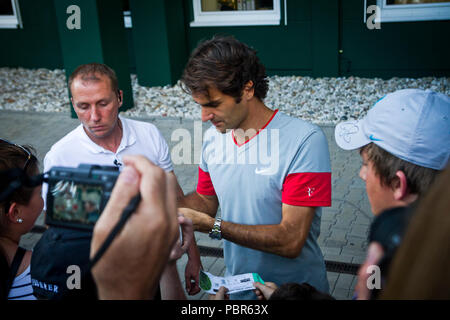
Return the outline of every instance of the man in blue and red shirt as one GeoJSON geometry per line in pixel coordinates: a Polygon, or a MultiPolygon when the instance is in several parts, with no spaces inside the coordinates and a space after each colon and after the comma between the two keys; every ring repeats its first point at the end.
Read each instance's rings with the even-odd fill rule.
{"type": "MultiPolygon", "coordinates": [[[[263,101],[268,89],[268,82],[264,67],[252,49],[231,37],[216,37],[199,45],[193,52],[184,72],[182,80],[184,88],[202,108],[202,121],[210,121],[213,125],[205,134],[202,149],[197,190],[188,196],[185,203],[190,209],[180,209],[186,216],[192,219],[196,230],[209,233],[212,238],[224,240],[224,255],[227,276],[255,272],[264,280],[281,284],[288,282],[308,283],[324,293],[329,291],[323,256],[317,242],[320,231],[321,206],[331,206],[331,170],[327,140],[319,127],[268,108],[263,101]],[[220,204],[222,217],[215,219],[220,204]]],[[[232,299],[247,299],[256,298],[252,290],[232,295],[232,299]]]]}

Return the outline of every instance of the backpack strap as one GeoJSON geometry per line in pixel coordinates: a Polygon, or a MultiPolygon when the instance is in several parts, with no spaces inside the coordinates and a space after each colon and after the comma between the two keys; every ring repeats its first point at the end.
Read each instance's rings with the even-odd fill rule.
{"type": "Polygon", "coordinates": [[[23,258],[26,252],[27,251],[23,248],[19,246],[17,249],[11,265],[10,270],[9,277],[7,281],[7,295],[8,295],[19,268],[21,264],[23,258]]]}

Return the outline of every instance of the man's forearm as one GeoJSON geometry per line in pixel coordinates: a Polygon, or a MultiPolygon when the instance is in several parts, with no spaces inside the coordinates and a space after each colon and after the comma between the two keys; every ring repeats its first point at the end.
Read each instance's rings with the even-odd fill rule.
{"type": "MultiPolygon", "coordinates": [[[[236,224],[222,220],[221,227],[222,238],[232,242],[246,247],[279,255],[284,257],[293,258],[297,257],[300,253],[309,233],[309,226],[304,228],[297,228],[287,227],[281,224],[275,225],[250,225],[236,224]]],[[[214,223],[214,218],[203,215],[202,219],[199,219],[199,223],[194,225],[197,231],[208,233],[212,228],[214,223]]]]}
{"type": "Polygon", "coordinates": [[[183,197],[185,198],[179,200],[178,203],[178,207],[183,207],[188,208],[202,212],[207,213],[210,217],[215,217],[215,216],[217,212],[217,204],[211,201],[207,201],[206,199],[202,197],[196,192],[193,192],[183,197]]]}
{"type": "Polygon", "coordinates": [[[161,294],[162,300],[185,300],[186,298],[185,293],[184,295],[184,290],[180,281],[175,261],[169,262],[164,270],[160,280],[161,294]]]}
{"type": "MultiPolygon", "coordinates": [[[[294,258],[299,255],[308,236],[311,225],[315,212],[315,208],[305,207],[291,206],[283,204],[283,213],[282,219],[279,224],[267,225],[248,225],[232,223],[227,221],[222,221],[221,228],[222,238],[246,247],[275,254],[286,257],[294,258]]],[[[213,227],[215,221],[214,217],[205,211],[197,210],[184,207],[179,209],[184,215],[192,220],[195,230],[206,233],[210,232],[213,227]]]]}
{"type": "Polygon", "coordinates": [[[290,230],[282,225],[248,225],[236,224],[224,221],[223,221],[221,226],[222,236],[223,238],[232,242],[249,248],[266,252],[289,258],[294,258],[299,255],[309,233],[290,230]]]}
{"type": "Polygon", "coordinates": [[[196,243],[196,240],[194,235],[194,238],[187,250],[188,258],[192,260],[200,260],[200,255],[198,247],[196,243]]]}

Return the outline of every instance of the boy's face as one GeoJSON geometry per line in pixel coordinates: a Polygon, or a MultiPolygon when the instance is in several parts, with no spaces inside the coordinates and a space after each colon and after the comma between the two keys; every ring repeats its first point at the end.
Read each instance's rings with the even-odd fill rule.
{"type": "Polygon", "coordinates": [[[393,190],[388,186],[382,185],[381,181],[374,168],[372,161],[368,160],[368,156],[366,151],[362,151],[361,154],[362,161],[362,165],[359,174],[360,178],[365,181],[366,185],[366,190],[371,207],[372,212],[375,216],[379,214],[385,210],[391,208],[395,205],[394,200],[393,190]]]}

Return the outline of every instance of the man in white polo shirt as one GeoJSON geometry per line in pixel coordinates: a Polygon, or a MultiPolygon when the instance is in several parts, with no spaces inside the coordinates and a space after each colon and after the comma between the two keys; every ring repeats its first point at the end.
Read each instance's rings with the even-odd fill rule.
{"type": "MultiPolygon", "coordinates": [[[[123,91],[119,90],[117,78],[114,71],[106,65],[94,63],[79,66],[72,74],[69,79],[69,88],[72,96],[71,100],[75,111],[81,124],[52,146],[51,150],[46,155],[44,161],[44,173],[54,166],[60,166],[77,167],[80,163],[115,166],[122,167],[122,156],[140,154],[148,158],[151,162],[173,175],[174,175],[168,145],[158,129],[153,124],[127,119],[119,116],[119,110],[123,102],[123,91]]],[[[189,259],[186,271],[186,285],[189,293],[194,294],[199,291],[198,282],[198,276],[200,268],[200,258],[195,243],[188,250],[189,259]],[[193,285],[190,280],[196,280],[193,285]]],[[[184,194],[177,182],[177,201],[182,201],[184,194]]],[[[43,198],[45,199],[47,192],[47,188],[43,189],[43,198]]]]}

